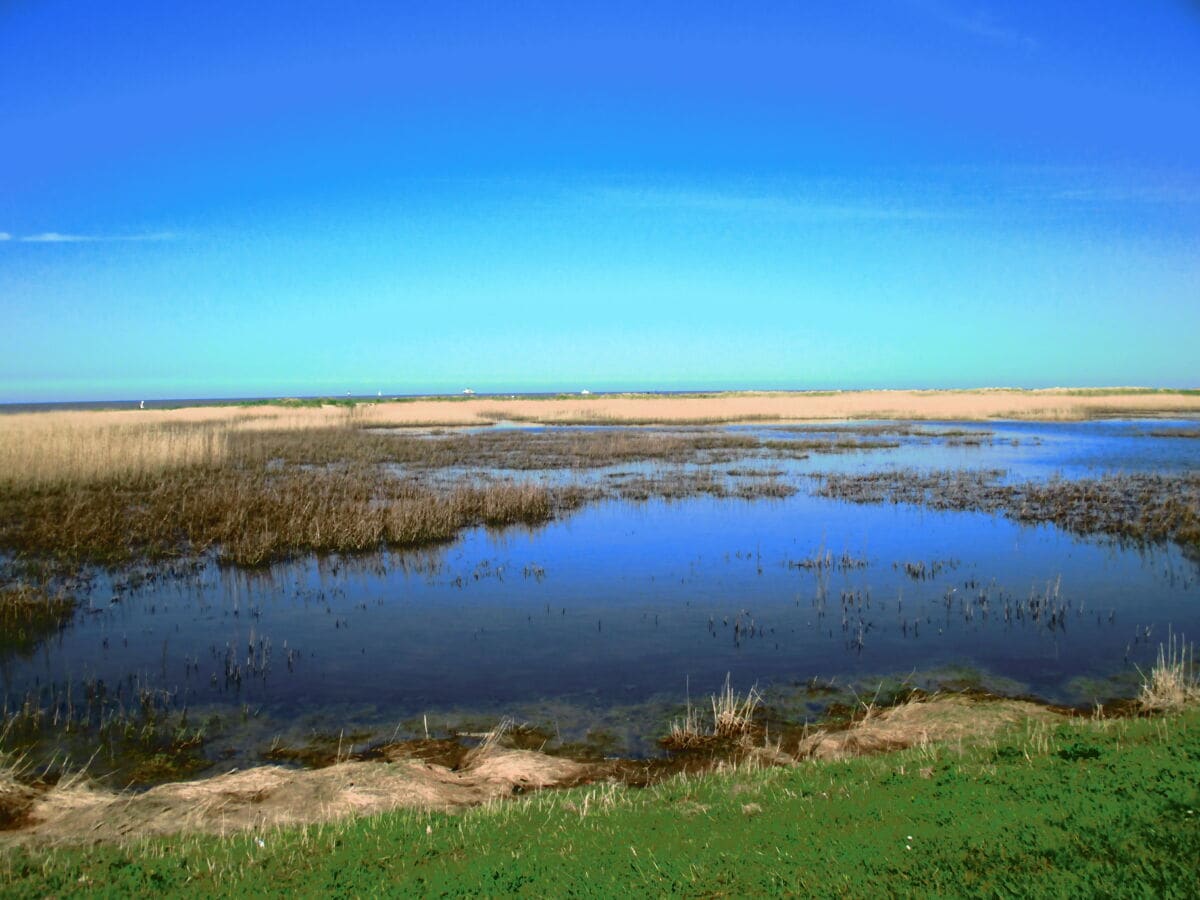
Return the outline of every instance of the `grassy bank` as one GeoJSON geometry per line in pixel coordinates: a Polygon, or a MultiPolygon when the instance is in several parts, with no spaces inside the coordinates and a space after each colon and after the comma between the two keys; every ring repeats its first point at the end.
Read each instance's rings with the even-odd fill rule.
{"type": "Polygon", "coordinates": [[[553,896],[655,895],[738,896],[788,892],[819,896],[863,896],[907,892],[981,895],[1194,896],[1198,886],[1195,860],[1200,857],[1200,713],[1192,711],[1156,718],[1024,723],[985,741],[961,746],[927,746],[873,757],[763,769],[744,767],[701,778],[680,776],[644,790],[595,785],[500,802],[459,814],[400,812],[301,829],[276,829],[228,837],[194,835],[96,848],[12,849],[0,857],[0,885],[7,896],[28,897],[82,893],[189,893],[455,896],[463,894],[553,896]]]}

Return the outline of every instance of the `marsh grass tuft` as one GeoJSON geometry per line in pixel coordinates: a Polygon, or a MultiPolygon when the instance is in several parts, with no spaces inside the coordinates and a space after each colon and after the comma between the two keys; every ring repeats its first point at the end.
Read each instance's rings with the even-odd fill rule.
{"type": "Polygon", "coordinates": [[[1200,675],[1195,666],[1194,646],[1187,644],[1182,636],[1171,634],[1166,645],[1160,644],[1156,663],[1148,673],[1142,673],[1143,680],[1137,700],[1140,707],[1147,712],[1174,711],[1200,702],[1200,675]]]}
{"type": "Polygon", "coordinates": [[[754,712],[760,704],[762,698],[756,686],[752,686],[743,698],[732,689],[729,674],[720,693],[711,698],[713,713],[713,733],[719,737],[736,737],[746,734],[751,728],[754,712]]]}
{"type": "Polygon", "coordinates": [[[710,697],[712,712],[712,726],[708,730],[704,727],[698,710],[689,703],[684,718],[673,722],[669,734],[659,741],[668,750],[688,750],[712,746],[748,738],[753,730],[755,712],[761,704],[762,696],[756,687],[751,687],[744,697],[733,690],[728,673],[722,690],[710,697]]]}

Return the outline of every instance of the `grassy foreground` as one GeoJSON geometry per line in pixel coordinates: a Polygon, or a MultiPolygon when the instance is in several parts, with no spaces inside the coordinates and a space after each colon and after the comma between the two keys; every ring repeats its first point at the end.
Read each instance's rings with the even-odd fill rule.
{"type": "Polygon", "coordinates": [[[0,854],[0,892],[7,896],[174,893],[251,895],[420,896],[492,895],[575,896],[659,895],[724,896],[775,894],[858,896],[904,893],[964,895],[1197,896],[1200,886],[1200,711],[1156,717],[1027,724],[988,742],[966,747],[928,747],[841,762],[810,762],[787,768],[734,770],[701,778],[676,778],[644,790],[608,786],[542,793],[455,814],[400,812],[317,827],[224,837],[192,835],[115,847],[12,849],[0,854]]]}

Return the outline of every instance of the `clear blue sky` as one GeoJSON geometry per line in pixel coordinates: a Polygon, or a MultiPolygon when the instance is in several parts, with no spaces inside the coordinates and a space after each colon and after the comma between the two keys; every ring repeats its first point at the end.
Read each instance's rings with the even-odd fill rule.
{"type": "Polygon", "coordinates": [[[1197,387],[1200,369],[1200,8],[1195,2],[994,3],[951,0],[809,4],[603,3],[72,3],[20,0],[0,5],[0,401],[481,390],[1142,384],[1197,387]]]}

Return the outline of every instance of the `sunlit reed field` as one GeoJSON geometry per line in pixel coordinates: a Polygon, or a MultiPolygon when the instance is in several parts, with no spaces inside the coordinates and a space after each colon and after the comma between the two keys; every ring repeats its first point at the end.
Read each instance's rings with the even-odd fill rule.
{"type": "Polygon", "coordinates": [[[228,435],[244,432],[379,427],[481,426],[500,421],[565,425],[706,425],[739,422],[775,423],[792,421],[854,419],[962,420],[1013,419],[1078,420],[1109,416],[1200,416],[1200,391],[1115,388],[1084,390],[871,391],[713,394],[709,395],[562,395],[546,398],[511,397],[423,398],[362,403],[291,401],[165,409],[19,413],[0,416],[0,472],[5,480],[25,483],[88,479],[113,474],[147,474],[178,465],[221,463],[228,451],[228,435]]]}

